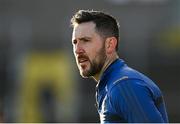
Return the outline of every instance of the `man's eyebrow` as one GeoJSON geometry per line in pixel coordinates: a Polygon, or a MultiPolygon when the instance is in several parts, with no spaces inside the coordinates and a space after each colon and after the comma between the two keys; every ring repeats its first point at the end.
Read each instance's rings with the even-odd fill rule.
{"type": "Polygon", "coordinates": [[[89,40],[93,38],[90,37],[82,37],[77,39],[82,40],[86,40],[84,39],[88,40],[87,39],[89,40]]]}
{"type": "Polygon", "coordinates": [[[91,40],[93,38],[89,37],[82,37],[78,38],[71,40],[73,41],[82,40],[80,41],[85,40],[91,40]]]}
{"type": "Polygon", "coordinates": [[[82,40],[80,41],[85,40],[91,40],[93,38],[89,37],[80,37],[82,38],[77,38],[72,40],[72,42],[74,42],[78,40],[82,40]]]}

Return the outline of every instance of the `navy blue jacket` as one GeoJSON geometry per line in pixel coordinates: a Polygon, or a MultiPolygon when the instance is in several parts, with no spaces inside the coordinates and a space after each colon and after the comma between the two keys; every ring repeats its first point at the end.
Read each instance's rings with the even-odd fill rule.
{"type": "Polygon", "coordinates": [[[98,82],[98,84],[96,88],[96,99],[98,112],[100,116],[100,119],[101,123],[126,122],[132,122],[155,123],[153,122],[162,123],[160,122],[167,123],[168,119],[166,111],[165,105],[161,91],[155,83],[147,77],[139,72],[127,66],[123,60],[119,59],[117,59],[107,68],[101,77],[100,82],[98,82]]]}

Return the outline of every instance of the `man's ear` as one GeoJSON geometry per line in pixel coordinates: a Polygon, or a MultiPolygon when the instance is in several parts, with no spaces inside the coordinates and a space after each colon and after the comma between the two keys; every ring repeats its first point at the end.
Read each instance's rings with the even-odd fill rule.
{"type": "Polygon", "coordinates": [[[117,39],[114,37],[109,37],[107,38],[106,39],[105,46],[107,54],[111,54],[112,52],[116,51],[117,39]]]}

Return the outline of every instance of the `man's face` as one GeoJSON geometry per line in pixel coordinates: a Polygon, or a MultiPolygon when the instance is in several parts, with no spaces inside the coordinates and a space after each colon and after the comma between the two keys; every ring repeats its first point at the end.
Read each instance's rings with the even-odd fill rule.
{"type": "Polygon", "coordinates": [[[73,31],[72,38],[73,50],[77,65],[79,69],[81,77],[88,77],[93,76],[100,72],[104,64],[106,59],[105,44],[102,38],[95,30],[95,24],[92,22],[85,22],[87,23],[83,23],[75,25],[73,31]]]}

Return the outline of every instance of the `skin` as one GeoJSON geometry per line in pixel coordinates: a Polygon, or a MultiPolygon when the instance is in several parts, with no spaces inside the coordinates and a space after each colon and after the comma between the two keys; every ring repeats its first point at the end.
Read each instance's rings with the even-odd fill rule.
{"type": "Polygon", "coordinates": [[[73,29],[72,38],[73,50],[77,65],[80,72],[80,75],[85,78],[90,77],[92,77],[98,82],[101,76],[104,71],[118,56],[115,50],[116,44],[117,46],[117,41],[115,37],[111,37],[105,38],[101,37],[97,31],[96,30],[96,25],[92,22],[84,22],[86,23],[76,24],[75,24],[73,29]]]}

